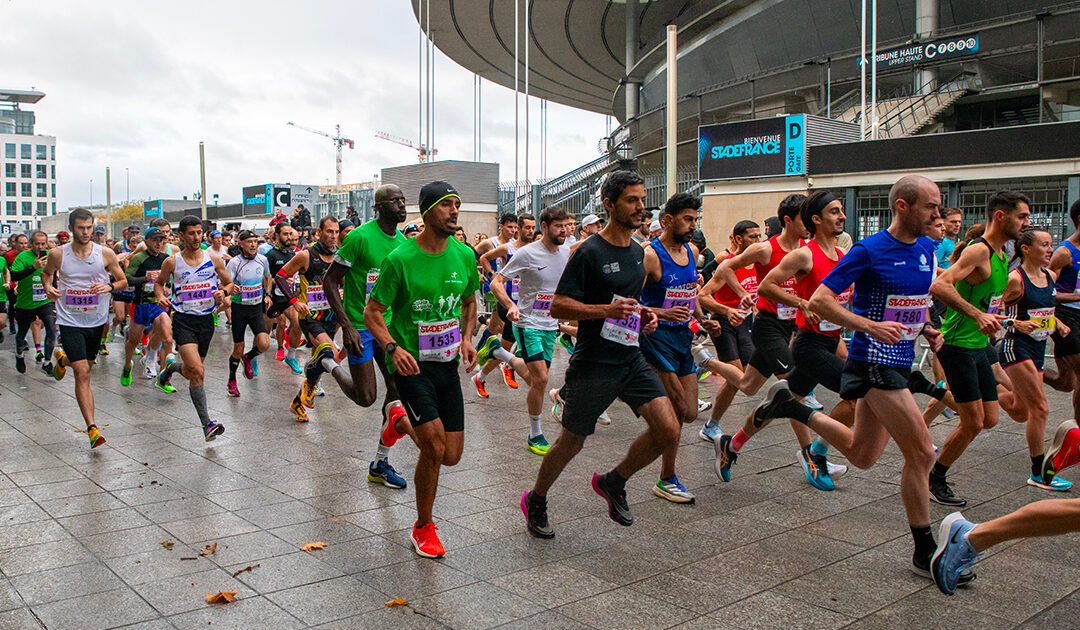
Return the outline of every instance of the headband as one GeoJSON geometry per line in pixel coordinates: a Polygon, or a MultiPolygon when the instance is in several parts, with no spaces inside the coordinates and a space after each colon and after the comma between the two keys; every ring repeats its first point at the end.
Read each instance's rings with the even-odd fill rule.
{"type": "Polygon", "coordinates": [[[830,192],[825,192],[824,194],[816,198],[808,208],[811,215],[817,214],[830,204],[839,200],[830,192]]]}

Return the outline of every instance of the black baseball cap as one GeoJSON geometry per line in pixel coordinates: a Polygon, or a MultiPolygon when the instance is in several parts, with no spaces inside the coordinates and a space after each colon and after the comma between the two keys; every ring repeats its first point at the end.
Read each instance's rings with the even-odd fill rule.
{"type": "Polygon", "coordinates": [[[459,193],[449,183],[442,181],[434,181],[423,186],[420,192],[419,199],[419,204],[421,216],[426,215],[424,214],[447,197],[454,197],[461,201],[459,193]]]}
{"type": "Polygon", "coordinates": [[[150,227],[145,233],[144,240],[150,240],[156,238],[163,238],[167,235],[158,227],[150,227]]]}
{"type": "Polygon", "coordinates": [[[239,232],[237,237],[237,241],[243,241],[250,238],[258,238],[256,233],[251,230],[243,230],[239,232]]]}
{"type": "Polygon", "coordinates": [[[408,234],[414,232],[419,232],[419,227],[414,223],[410,223],[403,229],[403,234],[408,234]]]}

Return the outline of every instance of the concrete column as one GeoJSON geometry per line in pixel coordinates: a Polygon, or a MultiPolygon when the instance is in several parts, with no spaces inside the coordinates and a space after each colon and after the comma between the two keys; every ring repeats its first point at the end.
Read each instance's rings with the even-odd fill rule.
{"type": "MultiPolygon", "coordinates": [[[[916,32],[919,38],[924,40],[932,37],[939,27],[939,5],[938,0],[916,0],[916,32]]],[[[921,94],[927,94],[933,92],[936,87],[936,74],[934,70],[928,69],[920,69],[916,74],[916,82],[915,89],[921,94]]]]}
{"type": "Polygon", "coordinates": [[[625,7],[626,26],[625,31],[625,67],[627,76],[625,93],[626,103],[626,120],[634,119],[638,114],[639,108],[639,101],[640,81],[630,79],[631,71],[636,62],[636,56],[638,44],[638,0],[627,0],[625,7]]]}

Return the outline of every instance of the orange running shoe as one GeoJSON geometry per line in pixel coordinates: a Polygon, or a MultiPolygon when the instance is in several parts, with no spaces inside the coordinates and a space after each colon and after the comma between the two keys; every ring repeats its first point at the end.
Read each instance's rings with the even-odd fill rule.
{"type": "Polygon", "coordinates": [[[504,380],[507,386],[513,389],[517,389],[518,387],[513,368],[509,364],[505,362],[501,364],[504,380]]]}
{"type": "Polygon", "coordinates": [[[290,405],[290,410],[294,413],[297,422],[308,422],[309,418],[302,404],[299,396],[295,396],[290,405]]]}
{"type": "Polygon", "coordinates": [[[485,383],[479,379],[479,374],[475,374],[472,379],[477,390],[479,396],[483,398],[488,398],[489,395],[486,389],[485,383]]]}

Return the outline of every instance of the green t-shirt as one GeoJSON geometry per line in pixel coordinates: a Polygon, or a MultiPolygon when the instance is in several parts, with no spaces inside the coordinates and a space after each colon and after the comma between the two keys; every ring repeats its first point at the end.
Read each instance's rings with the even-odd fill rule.
{"type": "MultiPolygon", "coordinates": [[[[370,297],[394,311],[388,325],[390,333],[397,343],[419,361],[457,362],[458,353],[454,350],[461,340],[460,320],[462,298],[475,294],[479,287],[475,258],[470,248],[454,238],[450,238],[443,252],[433,255],[423,251],[414,239],[408,240],[388,254],[382,263],[381,271],[370,297]],[[435,327],[421,324],[441,324],[435,327]]],[[[393,363],[389,354],[385,359],[389,370],[394,371],[393,363]]]]}
{"type": "MultiPolygon", "coordinates": [[[[15,305],[18,309],[30,310],[38,308],[51,302],[46,296],[42,282],[43,267],[36,270],[30,275],[17,282],[16,290],[17,294],[15,305]]],[[[19,253],[12,263],[11,271],[15,272],[34,267],[36,256],[31,248],[19,253]]]]}
{"type": "MultiPolygon", "coordinates": [[[[988,243],[980,237],[973,242],[969,247],[985,246],[989,251],[991,266],[991,272],[987,280],[977,285],[970,284],[964,279],[954,285],[963,299],[986,313],[997,314],[1002,312],[1002,296],[1008,281],[1008,266],[1004,253],[994,253],[988,243]]],[[[989,342],[988,336],[982,333],[974,320],[949,307],[942,320],[942,332],[945,344],[971,349],[985,348],[989,342]]]]}
{"type": "MultiPolygon", "coordinates": [[[[6,259],[2,256],[0,256],[0,280],[4,279],[3,278],[3,273],[7,266],[6,259]]],[[[7,303],[7,294],[6,289],[0,287],[0,303],[7,303]]]]}
{"type": "MultiPolygon", "coordinates": [[[[408,240],[398,229],[393,237],[386,235],[374,219],[363,224],[350,232],[337,252],[334,260],[349,268],[344,278],[344,294],[343,303],[347,317],[356,329],[364,329],[363,316],[369,289],[373,287],[380,273],[380,266],[389,253],[408,240]]],[[[391,310],[387,310],[385,319],[390,320],[391,310]]]]}

